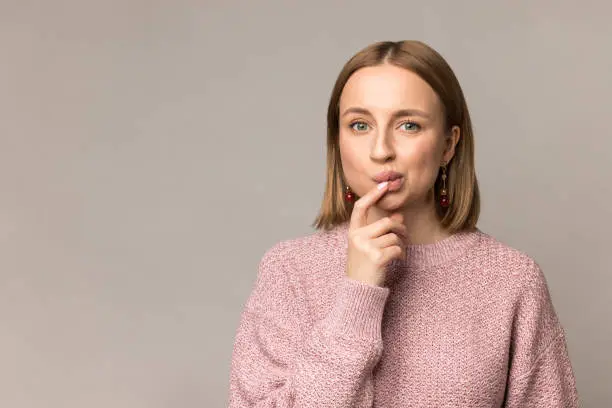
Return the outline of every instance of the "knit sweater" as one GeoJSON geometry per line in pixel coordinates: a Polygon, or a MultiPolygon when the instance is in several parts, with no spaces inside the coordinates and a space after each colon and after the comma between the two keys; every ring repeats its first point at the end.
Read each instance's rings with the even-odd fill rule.
{"type": "Polygon", "coordinates": [[[234,341],[229,382],[229,408],[349,408],[464,407],[579,407],[574,375],[568,352],[564,330],[553,306],[546,279],[539,265],[525,253],[504,244],[479,229],[458,232],[433,244],[407,245],[405,259],[390,262],[385,286],[375,286],[347,277],[345,270],[348,244],[348,222],[327,230],[277,242],[262,257],[252,290],[244,306],[234,341]]]}

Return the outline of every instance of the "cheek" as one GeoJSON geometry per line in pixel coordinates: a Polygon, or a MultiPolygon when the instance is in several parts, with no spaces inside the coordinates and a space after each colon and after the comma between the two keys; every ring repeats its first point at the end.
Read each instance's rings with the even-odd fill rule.
{"type": "Polygon", "coordinates": [[[415,144],[406,154],[404,159],[407,164],[408,181],[413,184],[413,186],[425,189],[434,183],[436,178],[440,163],[438,163],[438,151],[435,143],[424,143],[415,144]]]}
{"type": "Polygon", "coordinates": [[[350,177],[352,172],[359,171],[362,169],[363,155],[364,154],[356,143],[346,143],[344,138],[340,134],[339,145],[342,162],[343,169],[347,177],[350,177]]]}
{"type": "Polygon", "coordinates": [[[359,196],[363,196],[371,187],[368,178],[363,176],[369,173],[367,166],[367,159],[369,154],[366,148],[365,152],[363,147],[356,143],[343,143],[343,139],[340,135],[339,146],[342,164],[342,169],[346,180],[350,185],[355,193],[359,196]]]}

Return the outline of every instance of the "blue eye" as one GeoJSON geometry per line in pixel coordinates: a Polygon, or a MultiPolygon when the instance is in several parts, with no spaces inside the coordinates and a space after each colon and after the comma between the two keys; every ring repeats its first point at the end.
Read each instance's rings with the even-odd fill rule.
{"type": "Polygon", "coordinates": [[[364,122],[358,121],[350,124],[349,127],[353,130],[358,132],[362,132],[367,130],[367,126],[369,126],[364,122]],[[357,127],[359,128],[355,128],[355,125],[361,125],[357,127]]]}
{"type": "Polygon", "coordinates": [[[420,129],[420,126],[417,124],[413,122],[406,122],[401,125],[402,126],[405,128],[402,129],[409,131],[416,131],[420,129]],[[408,127],[406,127],[404,126],[408,125],[408,127]]]}

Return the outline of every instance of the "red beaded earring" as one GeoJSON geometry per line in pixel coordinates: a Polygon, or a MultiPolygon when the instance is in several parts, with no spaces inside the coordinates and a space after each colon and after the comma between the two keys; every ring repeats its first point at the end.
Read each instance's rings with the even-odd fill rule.
{"type": "Polygon", "coordinates": [[[346,201],[350,203],[354,203],[355,199],[355,195],[352,191],[348,185],[346,185],[345,188],[344,197],[346,201]]]}
{"type": "Polygon", "coordinates": [[[442,166],[442,177],[441,175],[443,185],[442,186],[440,193],[440,197],[439,202],[441,207],[444,208],[448,208],[450,204],[448,193],[446,186],[446,181],[447,177],[446,170],[446,163],[443,163],[442,166]]]}

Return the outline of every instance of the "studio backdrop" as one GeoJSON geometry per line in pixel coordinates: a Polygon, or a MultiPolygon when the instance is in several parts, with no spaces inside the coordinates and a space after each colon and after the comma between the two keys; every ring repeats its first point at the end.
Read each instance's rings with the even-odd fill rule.
{"type": "Polygon", "coordinates": [[[466,96],[475,128],[476,164],[483,205],[478,228],[536,258],[546,275],[555,307],[565,329],[581,402],[586,407],[611,406],[612,337],[611,162],[612,6],[603,1],[307,1],[75,1],[0,1],[0,406],[16,408],[137,407],[221,407],[226,406],[232,345],[242,308],[252,287],[261,255],[276,242],[310,233],[322,198],[325,176],[325,113],[334,80],[347,58],[374,41],[412,39],[424,41],[440,52],[455,70],[466,96]]]}

